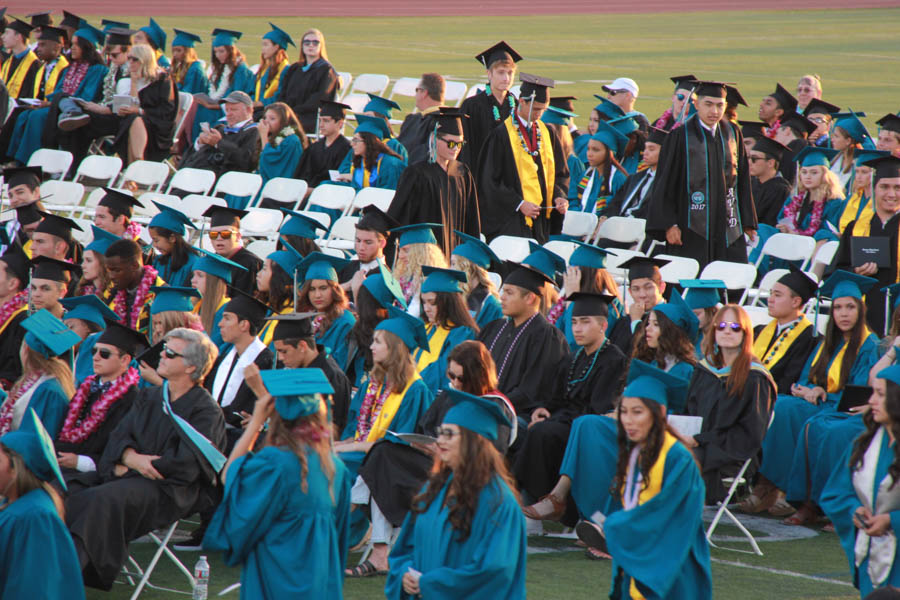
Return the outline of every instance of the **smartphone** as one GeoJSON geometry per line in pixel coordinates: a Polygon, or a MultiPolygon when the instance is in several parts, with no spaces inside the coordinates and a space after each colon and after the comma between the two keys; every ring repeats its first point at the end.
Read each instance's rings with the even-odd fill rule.
{"type": "Polygon", "coordinates": [[[202,132],[208,132],[210,128],[210,124],[207,122],[201,122],[200,125],[202,132]]]}

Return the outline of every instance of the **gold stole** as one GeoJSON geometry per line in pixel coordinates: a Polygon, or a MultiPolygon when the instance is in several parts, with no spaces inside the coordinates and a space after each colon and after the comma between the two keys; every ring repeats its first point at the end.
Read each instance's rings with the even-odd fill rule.
{"type": "Polygon", "coordinates": [[[262,96],[260,96],[260,91],[262,80],[264,75],[262,75],[257,79],[255,89],[254,100],[259,101],[273,97],[277,93],[281,74],[284,68],[288,66],[290,62],[285,59],[277,65],[276,74],[272,81],[267,82],[267,84],[262,96]]]}
{"type": "Polygon", "coordinates": [[[779,362],[784,356],[796,339],[812,324],[804,315],[800,320],[780,342],[777,347],[769,351],[769,346],[777,330],[777,320],[773,319],[770,323],[765,326],[756,339],[753,346],[753,352],[755,356],[759,357],[763,365],[768,369],[779,362]]]}
{"type": "MultiPolygon", "coordinates": [[[[276,321],[268,321],[264,327],[260,335],[261,340],[265,346],[269,346],[272,341],[275,328],[278,322],[276,321]]],[[[293,306],[288,306],[279,311],[277,314],[280,315],[288,314],[293,312],[293,306]]]]}
{"type": "Polygon", "coordinates": [[[420,379],[417,372],[408,382],[404,389],[400,393],[392,392],[386,399],[376,420],[372,425],[365,441],[375,442],[383,438],[389,427],[406,394],[413,383],[420,379]]]}
{"type": "MultiPolygon", "coordinates": [[[[827,373],[827,382],[826,393],[836,393],[840,391],[841,369],[843,356],[847,348],[848,344],[844,342],[839,350],[830,362],[827,373]]],[[[824,345],[824,341],[817,346],[815,356],[810,364],[815,365],[819,358],[824,345]]],[[[871,333],[867,326],[865,327],[860,345],[860,348],[871,333]]]]}
{"type": "Polygon", "coordinates": [[[427,327],[427,332],[429,336],[429,351],[419,349],[417,359],[417,371],[420,372],[429,365],[438,360],[444,343],[451,330],[431,324],[427,327]]]}
{"type": "MultiPolygon", "coordinates": [[[[864,189],[860,188],[853,193],[847,201],[843,212],[839,220],[839,231],[843,232],[852,221],[856,220],[860,205],[863,201],[867,201],[864,195],[864,189]]],[[[860,219],[866,213],[872,213],[872,204],[867,202],[867,206],[863,209],[864,213],[859,215],[860,219]]]]}
{"type": "Polygon", "coordinates": [[[41,66],[37,73],[34,88],[34,98],[45,98],[48,94],[52,93],[55,88],[59,75],[69,64],[68,60],[61,53],[56,63],[50,73],[44,86],[43,94],[41,94],[41,84],[43,80],[45,72],[45,65],[41,66]]]}
{"type": "Polygon", "coordinates": [[[32,64],[38,60],[34,52],[29,50],[22,59],[17,66],[11,77],[9,73],[13,59],[11,56],[0,68],[0,77],[5,81],[10,98],[18,98],[25,78],[32,64]]]}
{"type": "MultiPolygon", "coordinates": [[[[371,172],[364,167],[364,162],[361,161],[361,165],[363,165],[364,172],[363,173],[363,182],[362,187],[364,188],[369,187],[369,180],[371,172]]],[[[383,154],[379,156],[376,167],[376,171],[380,174],[381,170],[381,165],[383,154]]],[[[353,182],[356,169],[356,167],[351,164],[351,183],[353,182]]]]}
{"type": "Polygon", "coordinates": [[[16,309],[4,323],[0,327],[0,336],[4,333],[8,326],[14,319],[18,315],[27,309],[28,305],[26,303],[18,309],[16,309]]]}
{"type": "MultiPolygon", "coordinates": [[[[533,122],[531,127],[538,126],[540,133],[543,147],[539,157],[543,168],[547,198],[543,199],[538,173],[538,168],[532,156],[526,152],[520,140],[518,126],[513,119],[518,119],[517,115],[513,114],[504,121],[510,142],[512,154],[520,182],[523,201],[533,204],[539,207],[544,206],[548,208],[553,207],[553,187],[555,176],[555,165],[550,135],[544,123],[539,120],[533,122]]],[[[525,217],[526,226],[532,227],[534,221],[529,217],[525,217]]]]}
{"type": "Polygon", "coordinates": [[[23,250],[27,257],[30,259],[32,258],[32,250],[31,252],[32,240],[28,239],[23,246],[23,250]]]}
{"type": "MultiPolygon", "coordinates": [[[[864,210],[853,226],[852,235],[859,237],[869,237],[870,233],[871,221],[875,217],[874,206],[874,197],[872,200],[872,207],[868,210],[864,210]]],[[[900,257],[900,233],[898,233],[898,241],[897,256],[900,257]]],[[[895,283],[900,282],[900,269],[897,269],[897,275],[895,278],[895,283]]]]}

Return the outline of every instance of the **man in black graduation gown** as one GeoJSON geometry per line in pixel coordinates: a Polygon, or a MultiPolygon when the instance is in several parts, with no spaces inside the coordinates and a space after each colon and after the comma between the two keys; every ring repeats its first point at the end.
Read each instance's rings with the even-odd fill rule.
{"type": "Polygon", "coordinates": [[[790,395],[792,385],[798,382],[803,368],[817,341],[815,337],[815,327],[805,316],[803,310],[805,305],[816,292],[819,284],[791,265],[791,271],[783,276],[773,285],[768,301],[769,315],[774,318],[768,325],[755,327],[754,354],[772,375],[779,393],[790,395]]]}
{"type": "Polygon", "coordinates": [[[354,227],[356,231],[354,245],[356,257],[339,272],[339,279],[342,287],[351,299],[355,299],[358,288],[370,273],[379,271],[381,265],[387,267],[385,255],[388,241],[388,235],[390,230],[400,226],[398,222],[374,205],[369,205],[363,209],[361,218],[354,227]]]}
{"type": "Polygon", "coordinates": [[[175,521],[211,505],[216,473],[197,445],[170,413],[180,416],[220,452],[225,448],[225,427],[221,411],[201,384],[217,352],[215,347],[203,333],[179,328],[167,334],[157,373],[166,380],[164,386],[141,389],[132,408],[112,433],[97,466],[97,472],[79,474],[70,482],[65,512],[67,524],[75,544],[86,585],[109,590],[127,557],[127,543],[151,531],[170,525],[175,521]]]}
{"type": "Polygon", "coordinates": [[[762,99],[758,110],[758,114],[760,121],[764,122],[769,130],[768,135],[774,134],[783,118],[797,112],[798,101],[790,92],[779,83],[776,83],[776,88],[774,92],[766,96],[762,99]]]}
{"type": "Polygon", "coordinates": [[[81,268],[77,265],[43,256],[37,256],[32,260],[33,268],[31,274],[31,286],[29,290],[29,301],[31,310],[46,309],[58,318],[63,319],[64,309],[59,300],[71,295],[70,291],[77,283],[81,268]]]}
{"type": "Polygon", "coordinates": [[[551,325],[539,311],[542,292],[545,283],[553,283],[544,273],[530,267],[508,263],[512,270],[504,281],[501,293],[501,306],[504,317],[488,323],[476,338],[487,347],[497,365],[498,388],[512,403],[518,416],[526,422],[522,426],[530,421],[532,412],[544,404],[546,395],[552,388],[560,363],[570,354],[569,347],[561,330],[551,325]]]}
{"type": "Polygon", "coordinates": [[[480,154],[490,133],[512,114],[516,105],[516,99],[509,91],[515,80],[516,64],[523,58],[503,40],[474,57],[486,68],[488,81],[484,91],[464,100],[460,107],[460,111],[469,117],[463,121],[464,136],[468,143],[460,152],[459,160],[467,164],[477,179],[480,175],[479,166],[481,162],[480,154]]]}
{"type": "MultiPolygon", "coordinates": [[[[96,226],[120,238],[133,240],[139,244],[143,245],[139,232],[129,234],[129,228],[132,224],[133,211],[135,207],[144,208],[143,203],[133,196],[109,187],[104,187],[105,193],[98,203],[93,221],[96,226]]],[[[153,264],[154,253],[152,245],[142,252],[142,259],[144,264],[153,264]]]]}
{"type": "Polygon", "coordinates": [[[698,111],[681,126],[671,132],[661,152],[656,181],[650,201],[646,228],[649,235],[667,242],[666,253],[698,260],[701,270],[710,262],[717,260],[747,263],[745,233],[755,240],[757,223],[745,153],[740,132],[733,124],[723,118],[726,101],[726,84],[719,82],[697,82],[694,104],[698,111]]]}
{"type": "Polygon", "coordinates": [[[788,152],[783,152],[780,168],[781,174],[792,187],[796,180],[797,174],[797,167],[796,158],[805,148],[809,146],[808,135],[816,130],[817,125],[798,112],[783,117],[775,135],[774,139],[788,148],[788,152]]]}
{"type": "Polygon", "coordinates": [[[351,149],[350,143],[342,134],[346,110],[351,110],[350,106],[336,102],[324,101],[320,103],[318,125],[319,139],[308,147],[302,154],[295,173],[295,178],[305,180],[308,184],[310,191],[321,183],[330,181],[329,170],[338,170],[343,159],[351,149]]]}
{"type": "MultiPolygon", "coordinates": [[[[628,360],[619,348],[610,342],[605,335],[609,303],[614,297],[598,294],[576,293],[569,298],[573,302],[572,319],[572,331],[579,348],[575,355],[565,358],[557,371],[555,386],[541,407],[534,410],[529,427],[518,435],[524,439],[514,459],[513,472],[521,488],[529,495],[532,502],[542,498],[551,491],[557,481],[572,423],[578,417],[585,414],[605,414],[611,411],[623,388],[628,365],[628,360]]],[[[573,524],[577,518],[574,502],[571,502],[569,519],[563,519],[573,524]]]]}
{"type": "Polygon", "coordinates": [[[408,152],[407,165],[413,165],[428,159],[428,139],[434,128],[434,122],[427,117],[438,110],[444,103],[446,83],[443,77],[436,73],[424,73],[415,91],[415,112],[408,114],[405,118],[396,139],[401,142],[408,152]]]}
{"type": "Polygon", "coordinates": [[[689,115],[689,104],[692,98],[694,83],[698,79],[692,74],[669,77],[675,85],[672,97],[672,105],[656,121],[654,126],[667,132],[671,131],[676,125],[680,126],[681,118],[689,115]]]}
{"type": "Polygon", "coordinates": [[[3,177],[8,186],[9,207],[16,210],[16,218],[4,222],[0,227],[4,231],[0,234],[5,236],[0,242],[0,255],[10,244],[18,245],[30,255],[30,245],[31,236],[42,217],[39,211],[43,210],[43,206],[40,201],[41,196],[40,187],[42,181],[43,173],[41,167],[8,167],[3,170],[3,177]]]}
{"type": "Polygon", "coordinates": [[[896,155],[900,145],[900,115],[889,113],[875,122],[880,126],[877,138],[876,145],[877,150],[887,151],[896,155]]]}
{"type": "Polygon", "coordinates": [[[877,278],[879,285],[873,287],[866,295],[866,313],[868,326],[878,336],[885,335],[885,294],[880,288],[896,283],[900,277],[898,273],[898,251],[900,220],[900,158],[886,156],[867,161],[862,164],[873,168],[872,178],[874,213],[864,212],[859,219],[850,222],[842,233],[840,245],[829,270],[840,269],[851,270],[857,274],[877,278]],[[878,267],[875,262],[855,263],[851,250],[851,241],[853,237],[886,237],[890,256],[887,267],[878,267]]]}
{"type": "Polygon", "coordinates": [[[647,210],[647,200],[656,177],[660,151],[668,135],[666,131],[655,127],[650,127],[648,136],[642,154],[642,162],[647,168],[639,170],[627,177],[624,184],[607,204],[601,217],[601,223],[607,218],[613,216],[622,216],[640,218],[646,218],[647,210]]]}
{"type": "Polygon", "coordinates": [[[72,237],[72,229],[84,231],[82,227],[71,219],[59,216],[49,212],[39,211],[42,219],[36,227],[32,236],[30,248],[31,257],[44,256],[58,260],[67,260],[80,265],[83,250],[82,245],[72,237]]]}
{"type": "Polygon", "coordinates": [[[634,340],[643,334],[643,328],[650,310],[658,304],[665,302],[663,295],[667,285],[662,279],[660,268],[670,261],[658,258],[647,258],[638,256],[628,260],[619,266],[627,270],[629,291],[632,297],[632,304],[628,306],[626,314],[622,314],[608,334],[610,341],[614,344],[627,356],[631,357],[634,344],[634,340]]]}
{"type": "Polygon", "coordinates": [[[783,156],[790,153],[790,149],[772,138],[764,137],[757,140],[748,154],[748,167],[751,178],[751,187],[759,224],[763,223],[774,227],[777,223],[778,215],[791,194],[791,184],[778,173],[783,156]]]}
{"type": "Polygon", "coordinates": [[[549,104],[548,88],[555,86],[553,80],[522,73],[521,99],[518,108],[489,134],[481,152],[476,179],[479,189],[482,231],[489,241],[500,235],[508,235],[533,238],[540,244],[546,243],[552,235],[561,233],[564,215],[568,205],[567,197],[569,178],[567,162],[557,137],[539,118],[549,104]]]}
{"type": "Polygon", "coordinates": [[[11,98],[34,98],[35,82],[42,64],[35,54],[30,50],[28,43],[31,32],[34,28],[26,22],[14,18],[7,24],[3,34],[3,45],[11,53],[0,68],[0,76],[5,84],[11,98]]]}
{"type": "Polygon", "coordinates": [[[233,91],[221,100],[225,114],[225,124],[219,123],[213,126],[206,132],[202,132],[184,154],[179,168],[197,168],[215,171],[217,177],[229,171],[252,173],[257,169],[261,147],[260,138],[252,118],[253,111],[252,100],[249,95],[241,91],[233,91]]]}
{"type": "Polygon", "coordinates": [[[13,246],[0,257],[0,388],[9,391],[13,384],[22,374],[20,355],[21,346],[25,331],[19,324],[28,316],[27,307],[27,290],[30,283],[31,264],[19,246],[13,246]]]}
{"type": "Polygon", "coordinates": [[[213,205],[202,214],[210,218],[210,228],[208,233],[215,253],[245,267],[246,271],[236,269],[232,270],[232,284],[228,286],[229,296],[233,297],[232,291],[236,289],[252,294],[256,289],[256,275],[263,265],[263,261],[254,254],[243,247],[240,232],[240,219],[247,215],[249,211],[213,205]]]}
{"type": "Polygon", "coordinates": [[[465,142],[462,136],[464,115],[451,109],[443,109],[431,116],[429,120],[438,125],[433,129],[434,145],[433,155],[426,161],[407,167],[401,176],[394,197],[387,214],[403,225],[423,223],[436,223],[444,225],[439,243],[447,257],[458,242],[453,230],[458,230],[477,238],[481,232],[478,198],[474,180],[468,167],[456,158],[465,142]]]}

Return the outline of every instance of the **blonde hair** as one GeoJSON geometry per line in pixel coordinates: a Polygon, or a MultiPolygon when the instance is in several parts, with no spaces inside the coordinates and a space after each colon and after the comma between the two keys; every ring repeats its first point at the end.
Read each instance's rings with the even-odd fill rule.
{"type": "Polygon", "coordinates": [[[818,94],[822,94],[822,88],[821,81],[818,75],[814,74],[808,74],[801,77],[799,81],[800,84],[805,83],[810,85],[817,90],[818,94]]]}
{"type": "MultiPolygon", "coordinates": [[[[203,324],[199,315],[190,312],[178,311],[161,311],[152,316],[160,318],[163,331],[160,338],[164,337],[171,331],[178,328],[185,328],[197,331],[205,331],[203,324]]],[[[152,334],[152,321],[151,324],[151,338],[155,338],[152,334]]],[[[157,339],[152,339],[153,343],[159,342],[157,339]]]]}
{"type": "Polygon", "coordinates": [[[390,388],[392,392],[397,393],[401,392],[416,373],[416,365],[406,345],[398,336],[387,330],[376,330],[373,335],[381,335],[384,343],[388,348],[388,358],[382,363],[375,362],[371,370],[371,378],[382,383],[390,388]]]}
{"type": "Polygon", "coordinates": [[[140,60],[141,66],[140,77],[145,81],[151,81],[156,80],[159,69],[155,52],[148,44],[138,44],[131,47],[129,54],[140,60]]]}
{"type": "Polygon", "coordinates": [[[447,260],[441,248],[435,244],[427,243],[412,243],[405,246],[407,250],[407,259],[405,264],[396,268],[394,274],[398,280],[412,281],[414,284],[414,288],[417,292],[423,279],[422,272],[422,266],[429,266],[443,268],[448,268],[447,260]]]}
{"type": "Polygon", "coordinates": [[[481,267],[462,255],[454,255],[459,270],[463,271],[467,276],[467,281],[459,285],[463,291],[464,296],[467,297],[476,289],[480,286],[484,286],[489,295],[497,296],[497,290],[494,284],[489,278],[487,270],[481,267]]]}
{"type": "Polygon", "coordinates": [[[10,392],[10,396],[15,396],[27,376],[32,373],[43,373],[57,380],[67,398],[71,398],[75,394],[74,382],[74,376],[68,364],[58,357],[48,358],[36,351],[23,340],[23,344],[26,349],[22,375],[15,383],[10,392]]]}
{"type": "Polygon", "coordinates": [[[306,60],[305,54],[302,51],[302,41],[307,35],[314,34],[318,36],[320,40],[319,51],[320,58],[329,61],[326,48],[326,43],[324,34],[319,30],[315,28],[311,28],[305,31],[301,37],[301,50],[300,59],[305,66],[306,60]]]}
{"type": "Polygon", "coordinates": [[[178,84],[182,84],[191,65],[198,60],[198,57],[196,51],[193,47],[186,47],[184,51],[184,56],[183,60],[175,60],[174,57],[170,68],[170,72],[174,80],[178,84]]]}
{"type": "Polygon", "coordinates": [[[200,320],[205,331],[212,332],[215,324],[215,316],[218,310],[219,305],[226,294],[226,284],[224,280],[217,276],[204,272],[205,278],[204,288],[202,291],[202,300],[199,313],[200,320]]]}
{"type": "Polygon", "coordinates": [[[845,196],[843,188],[837,175],[828,168],[821,165],[817,165],[814,167],[804,167],[807,168],[821,168],[824,172],[821,184],[816,188],[807,190],[802,184],[800,177],[797,178],[797,188],[799,193],[809,192],[811,200],[816,201],[821,200],[826,201],[834,199],[844,200],[845,196]]]}
{"type": "MultiPolygon", "coordinates": [[[[0,450],[6,454],[11,464],[12,469],[15,473],[14,483],[16,491],[17,498],[20,498],[26,494],[36,489],[42,489],[49,495],[60,518],[64,521],[65,517],[64,504],[60,496],[50,484],[39,479],[27,466],[22,456],[13,450],[4,445],[0,444],[0,450]]],[[[11,506],[12,502],[8,502],[0,508],[0,512],[11,506]]]]}

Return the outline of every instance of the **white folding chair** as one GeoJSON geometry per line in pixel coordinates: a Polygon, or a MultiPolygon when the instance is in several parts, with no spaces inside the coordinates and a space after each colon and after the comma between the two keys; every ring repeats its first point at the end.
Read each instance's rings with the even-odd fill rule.
{"type": "MultiPolygon", "coordinates": [[[[176,146],[179,140],[179,136],[184,126],[193,104],[193,95],[187,92],[178,92],[179,99],[178,102],[178,110],[176,116],[176,125],[173,131],[172,146],[176,146]]],[[[172,161],[172,157],[165,158],[165,163],[173,172],[177,170],[172,161]]]]}
{"type": "Polygon", "coordinates": [[[819,247],[811,262],[813,270],[819,264],[826,266],[831,264],[839,247],[839,241],[829,241],[819,247]]]}
{"type": "Polygon", "coordinates": [[[512,85],[509,91],[511,94],[517,98],[520,97],[521,93],[521,84],[512,85]]]}
{"type": "Polygon", "coordinates": [[[563,219],[562,234],[580,238],[584,241],[593,234],[597,225],[598,219],[597,214],[579,211],[567,211],[563,219]]]}
{"type": "Polygon", "coordinates": [[[337,258],[347,258],[347,255],[341,249],[325,246],[321,248],[322,253],[329,256],[333,256],[337,258]]]}
{"type": "Polygon", "coordinates": [[[543,245],[544,248],[558,255],[568,263],[572,253],[574,252],[578,245],[573,242],[558,240],[551,240],[543,245]]]}
{"type": "Polygon", "coordinates": [[[366,105],[370,100],[367,95],[359,93],[349,93],[341,99],[341,103],[348,105],[350,108],[346,117],[351,120],[355,120],[355,116],[349,113],[363,113],[366,105]]]}
{"type": "Polygon", "coordinates": [[[207,195],[215,183],[216,177],[215,171],[192,168],[182,168],[175,172],[166,189],[166,194],[171,194],[173,190],[179,190],[191,194],[207,195]]]}
{"type": "Polygon", "coordinates": [[[495,238],[490,242],[489,246],[496,255],[503,260],[508,260],[516,262],[520,262],[530,253],[529,242],[534,240],[530,238],[502,235],[495,238]]]}
{"type": "Polygon", "coordinates": [[[332,220],[330,215],[321,211],[309,210],[299,210],[298,213],[308,217],[319,222],[326,231],[330,228],[332,220]]]}
{"type": "Polygon", "coordinates": [[[124,172],[120,174],[118,186],[123,186],[126,181],[133,181],[139,186],[148,188],[148,190],[156,192],[160,191],[169,175],[169,168],[166,163],[141,160],[137,160],[128,165],[124,172]]]}
{"type": "Polygon", "coordinates": [[[78,167],[73,181],[77,182],[84,178],[102,181],[102,185],[111,186],[121,171],[122,167],[122,161],[119,157],[109,156],[92,155],[84,158],[81,162],[78,167]]]}
{"type": "Polygon", "coordinates": [[[335,99],[338,100],[349,92],[350,86],[353,80],[352,74],[348,72],[338,72],[338,74],[340,89],[335,99]]]}
{"type": "Polygon", "coordinates": [[[250,69],[254,75],[257,74],[260,67],[260,64],[258,63],[251,66],[250,69]]]}
{"type": "MultiPolygon", "coordinates": [[[[94,188],[88,195],[83,206],[80,207],[80,217],[85,218],[91,217],[96,213],[96,208],[100,200],[105,196],[106,192],[103,188],[94,188]]],[[[132,196],[134,195],[130,190],[119,188],[111,188],[124,194],[132,196]]]]}
{"type": "Polygon", "coordinates": [[[81,227],[81,231],[75,228],[72,229],[72,237],[84,246],[93,241],[93,231],[91,227],[91,221],[86,219],[74,218],[73,221],[81,227]]]}
{"type": "Polygon", "coordinates": [[[608,239],[618,243],[630,243],[632,248],[639,248],[645,237],[645,230],[646,220],[637,218],[615,216],[607,219],[601,224],[593,238],[595,245],[599,239],[608,239]]]}
{"type": "MultiPolygon", "coordinates": [[[[680,279],[694,279],[699,271],[699,263],[694,259],[686,257],[667,255],[657,255],[656,258],[668,260],[671,262],[660,268],[660,273],[664,282],[671,284],[678,284],[680,279]]],[[[616,248],[611,250],[615,252],[616,248]]]]}
{"type": "Polygon", "coordinates": [[[485,84],[479,83],[474,85],[469,88],[466,94],[466,98],[474,96],[478,93],[485,90],[485,84]]]}
{"type": "Polygon", "coordinates": [[[490,281],[494,284],[495,289],[499,290],[502,286],[502,277],[498,273],[494,272],[488,272],[488,277],[490,281]]]}
{"type": "MultiPolygon", "coordinates": [[[[610,250],[611,254],[608,255],[606,261],[606,270],[611,273],[618,284],[623,284],[625,281],[626,270],[619,266],[632,258],[639,256],[644,256],[644,254],[638,250],[634,250],[615,248],[610,250]]],[[[627,295],[627,285],[625,291],[627,295]]]]}
{"type": "Polygon", "coordinates": [[[248,197],[252,200],[257,194],[262,186],[262,178],[259,174],[234,171],[230,171],[221,175],[218,179],[211,195],[216,196],[221,193],[241,197],[248,197]]]}
{"type": "Polygon", "coordinates": [[[283,177],[276,177],[267,181],[259,195],[259,204],[265,199],[269,199],[281,203],[289,203],[292,205],[287,207],[295,211],[305,196],[308,188],[307,182],[303,180],[283,177]]]}
{"type": "Polygon", "coordinates": [[[357,192],[354,198],[349,211],[350,215],[368,206],[373,204],[383,212],[387,212],[395,194],[395,190],[372,187],[366,187],[357,192]]]}
{"type": "Polygon", "coordinates": [[[343,216],[336,220],[329,232],[328,237],[321,245],[333,248],[344,249],[354,249],[356,226],[360,217],[352,216],[343,216]]]}
{"type": "Polygon", "coordinates": [[[309,198],[306,207],[308,209],[313,206],[336,210],[340,210],[342,214],[346,213],[352,203],[356,193],[352,187],[327,184],[321,184],[314,189],[309,198]]]}
{"type": "Polygon", "coordinates": [[[349,93],[354,94],[363,94],[370,93],[382,97],[389,84],[390,80],[389,76],[384,74],[365,73],[357,76],[349,89],[349,93]]]}
{"type": "Polygon", "coordinates": [[[781,277],[789,272],[789,269],[772,269],[765,274],[761,280],[758,288],[752,288],[748,293],[747,298],[748,306],[756,306],[760,305],[760,301],[768,298],[772,287],[781,277]]]}
{"type": "Polygon", "coordinates": [[[401,77],[394,82],[389,98],[393,100],[395,96],[409,97],[414,98],[420,79],[411,77],[401,77]]]}
{"type": "Polygon", "coordinates": [[[122,567],[122,573],[130,585],[137,585],[129,599],[134,600],[138,598],[145,587],[162,591],[186,595],[192,594],[196,581],[191,572],[171,550],[168,545],[177,528],[178,520],[170,526],[158,532],[151,532],[146,535],[157,547],[156,551],[147,566],[143,569],[133,557],[129,555],[126,565],[122,567]],[[149,579],[164,553],[185,577],[190,585],[190,592],[159,586],[151,583],[149,579]],[[139,583],[135,584],[133,578],[140,577],[139,583]]]}
{"type": "Polygon", "coordinates": [[[747,305],[742,307],[745,312],[747,313],[750,318],[754,328],[761,325],[766,325],[773,319],[768,313],[768,307],[747,305]]]}
{"type": "Polygon", "coordinates": [[[71,152],[60,150],[45,148],[40,148],[33,153],[29,158],[27,166],[32,167],[36,166],[42,168],[44,174],[49,176],[53,179],[63,179],[65,175],[68,171],[73,161],[73,156],[71,152]]]}
{"type": "Polygon", "coordinates": [[[277,238],[278,232],[283,219],[284,215],[281,211],[275,209],[257,208],[250,208],[248,214],[241,219],[241,226],[240,228],[242,237],[262,237],[273,240],[277,238]]]}
{"type": "Polygon", "coordinates": [[[721,279],[725,284],[727,289],[732,290],[744,289],[744,291],[738,304],[743,304],[744,300],[752,286],[757,276],[757,271],[755,266],[751,264],[741,263],[737,263],[726,261],[714,261],[706,265],[700,275],[700,279],[721,279]]]}
{"type": "Polygon", "coordinates": [[[83,185],[79,183],[54,179],[46,181],[41,184],[40,190],[44,206],[46,210],[57,213],[66,213],[71,216],[84,197],[85,190],[83,185]]]}
{"type": "Polygon", "coordinates": [[[755,265],[758,268],[764,257],[769,256],[789,261],[802,261],[800,268],[805,269],[815,249],[816,241],[813,237],[779,232],[768,238],[760,253],[755,265]]]}
{"type": "Polygon", "coordinates": [[[174,195],[155,192],[146,192],[139,197],[140,202],[144,205],[144,208],[135,207],[134,212],[141,215],[154,217],[159,211],[153,203],[154,201],[159,203],[176,209],[180,211],[183,199],[174,195]]]}
{"type": "Polygon", "coordinates": [[[468,87],[465,83],[458,81],[445,81],[445,94],[444,105],[449,106],[458,107],[467,96],[468,87]]]}
{"type": "Polygon", "coordinates": [[[226,201],[222,198],[197,194],[190,194],[184,197],[180,204],[175,207],[195,222],[201,222],[208,218],[202,215],[210,206],[214,205],[223,206],[227,206],[226,201]]]}
{"type": "Polygon", "coordinates": [[[272,240],[254,240],[247,245],[246,249],[260,258],[264,260],[267,256],[276,250],[277,242],[272,240]]]}

